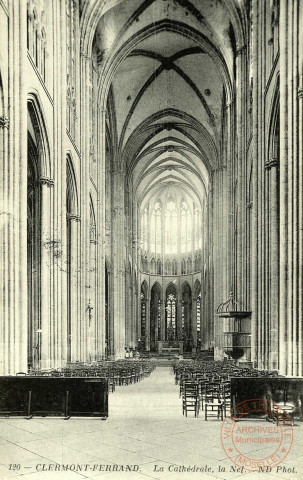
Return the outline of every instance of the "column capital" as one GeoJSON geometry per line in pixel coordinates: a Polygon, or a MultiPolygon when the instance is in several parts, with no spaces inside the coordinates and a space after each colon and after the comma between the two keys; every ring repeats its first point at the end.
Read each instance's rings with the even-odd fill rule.
{"type": "Polygon", "coordinates": [[[0,116],[0,128],[4,129],[5,128],[9,128],[9,118],[4,115],[0,116]]]}
{"type": "Polygon", "coordinates": [[[225,165],[221,165],[217,167],[214,171],[215,172],[221,172],[227,169],[227,166],[225,165]]]}
{"type": "Polygon", "coordinates": [[[38,179],[36,183],[38,185],[45,185],[49,187],[54,187],[54,180],[47,177],[42,177],[38,179]]]}
{"type": "Polygon", "coordinates": [[[82,221],[81,220],[81,217],[79,215],[67,213],[66,216],[66,217],[68,221],[73,221],[71,220],[78,222],[82,221]]]}
{"type": "Polygon", "coordinates": [[[82,51],[80,53],[80,57],[84,57],[82,58],[91,62],[93,61],[92,57],[91,57],[87,55],[82,51]]]}
{"type": "Polygon", "coordinates": [[[230,101],[225,104],[224,108],[227,113],[235,103],[235,101],[233,97],[230,101]]]}
{"type": "Polygon", "coordinates": [[[264,165],[265,170],[270,170],[270,169],[278,166],[278,160],[277,158],[273,158],[273,159],[265,163],[265,167],[264,165]]]}
{"type": "Polygon", "coordinates": [[[236,57],[246,51],[247,47],[247,45],[245,44],[237,50],[235,54],[236,57]]]}
{"type": "Polygon", "coordinates": [[[108,113],[107,108],[106,108],[102,106],[98,106],[97,108],[100,113],[104,114],[107,119],[108,117],[108,113]]]}
{"type": "Polygon", "coordinates": [[[116,165],[110,170],[112,174],[125,174],[125,169],[124,165],[118,164],[120,165],[116,165]]]}

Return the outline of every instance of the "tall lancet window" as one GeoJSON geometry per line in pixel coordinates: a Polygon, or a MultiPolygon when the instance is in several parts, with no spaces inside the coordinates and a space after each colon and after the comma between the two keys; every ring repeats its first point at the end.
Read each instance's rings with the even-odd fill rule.
{"type": "Polygon", "coordinates": [[[158,201],[155,205],[153,210],[151,214],[150,240],[151,242],[151,252],[158,254],[161,253],[162,248],[161,247],[162,230],[161,225],[161,215],[162,211],[161,207],[161,203],[158,201]]]}
{"type": "Polygon", "coordinates": [[[141,288],[141,336],[144,337],[145,337],[146,333],[146,295],[143,286],[141,288]]]}
{"type": "Polygon", "coordinates": [[[191,246],[192,238],[192,223],[191,216],[188,205],[185,201],[182,201],[181,206],[181,253],[188,252],[192,250],[192,244],[191,246]]]}
{"type": "Polygon", "coordinates": [[[141,238],[142,246],[143,250],[147,251],[148,249],[148,239],[149,235],[148,230],[149,225],[148,218],[148,207],[145,207],[144,211],[143,212],[141,223],[141,238]]]}
{"type": "Polygon", "coordinates": [[[175,201],[169,200],[166,205],[165,220],[165,254],[173,254],[177,253],[177,246],[178,228],[178,224],[177,219],[178,221],[177,209],[175,201]]]}
{"type": "Polygon", "coordinates": [[[176,336],[176,298],[174,294],[169,294],[167,298],[167,304],[166,308],[167,314],[167,335],[166,333],[167,340],[175,340],[176,336]]]}
{"type": "Polygon", "coordinates": [[[195,250],[201,249],[202,247],[202,227],[201,216],[199,211],[196,205],[194,205],[194,234],[195,250]]]}

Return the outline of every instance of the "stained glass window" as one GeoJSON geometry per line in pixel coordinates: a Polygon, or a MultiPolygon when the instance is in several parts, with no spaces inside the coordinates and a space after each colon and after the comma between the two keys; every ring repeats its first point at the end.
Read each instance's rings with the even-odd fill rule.
{"type": "Polygon", "coordinates": [[[193,236],[192,220],[190,210],[188,204],[183,200],[181,203],[181,226],[180,224],[181,232],[181,253],[183,253],[188,252],[192,250],[192,234],[193,236]]]}
{"type": "Polygon", "coordinates": [[[199,271],[201,262],[197,258],[197,250],[201,251],[202,241],[201,212],[195,204],[192,204],[193,210],[188,202],[185,198],[169,196],[166,201],[159,199],[154,203],[146,205],[141,212],[141,247],[144,255],[150,253],[148,265],[143,268],[144,271],[150,271],[155,274],[176,275],[180,272],[183,274],[189,274],[193,271],[199,271]],[[176,257],[182,253],[182,257],[176,257]]]}
{"type": "Polygon", "coordinates": [[[202,233],[201,216],[198,209],[196,205],[194,205],[194,246],[195,250],[201,249],[202,247],[202,233]]]}
{"type": "Polygon", "coordinates": [[[142,221],[141,225],[142,225],[141,235],[142,241],[142,246],[143,250],[147,251],[148,249],[148,209],[146,206],[143,212],[142,221]]]}
{"type": "Polygon", "coordinates": [[[177,246],[178,228],[177,219],[178,221],[177,209],[175,201],[169,200],[166,205],[165,220],[165,254],[173,254],[177,253],[177,246]]]}
{"type": "Polygon", "coordinates": [[[167,336],[166,340],[175,340],[176,336],[176,298],[174,294],[169,294],[167,298],[167,304],[166,308],[167,314],[167,336]]]}
{"type": "Polygon", "coordinates": [[[146,301],[145,296],[143,292],[141,292],[141,335],[144,336],[145,336],[146,332],[146,301]]]}
{"type": "Polygon", "coordinates": [[[197,335],[198,347],[201,341],[201,292],[200,292],[197,298],[197,335]]]}
{"type": "Polygon", "coordinates": [[[151,244],[150,248],[152,253],[161,253],[162,249],[161,247],[162,239],[161,215],[162,210],[160,202],[157,202],[151,214],[150,233],[151,244]]]}

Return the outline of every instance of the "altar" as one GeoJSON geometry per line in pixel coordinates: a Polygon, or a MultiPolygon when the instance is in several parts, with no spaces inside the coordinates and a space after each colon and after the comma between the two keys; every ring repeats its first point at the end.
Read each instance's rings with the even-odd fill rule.
{"type": "Polygon", "coordinates": [[[159,354],[178,355],[183,354],[183,341],[158,341],[157,344],[158,348],[158,352],[159,354]]]}

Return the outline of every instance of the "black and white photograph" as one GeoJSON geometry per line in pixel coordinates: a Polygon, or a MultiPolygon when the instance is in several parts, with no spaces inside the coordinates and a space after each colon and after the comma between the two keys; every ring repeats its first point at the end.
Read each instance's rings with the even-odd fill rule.
{"type": "Polygon", "coordinates": [[[303,0],[0,0],[0,480],[240,480],[303,480],[303,0]]]}

